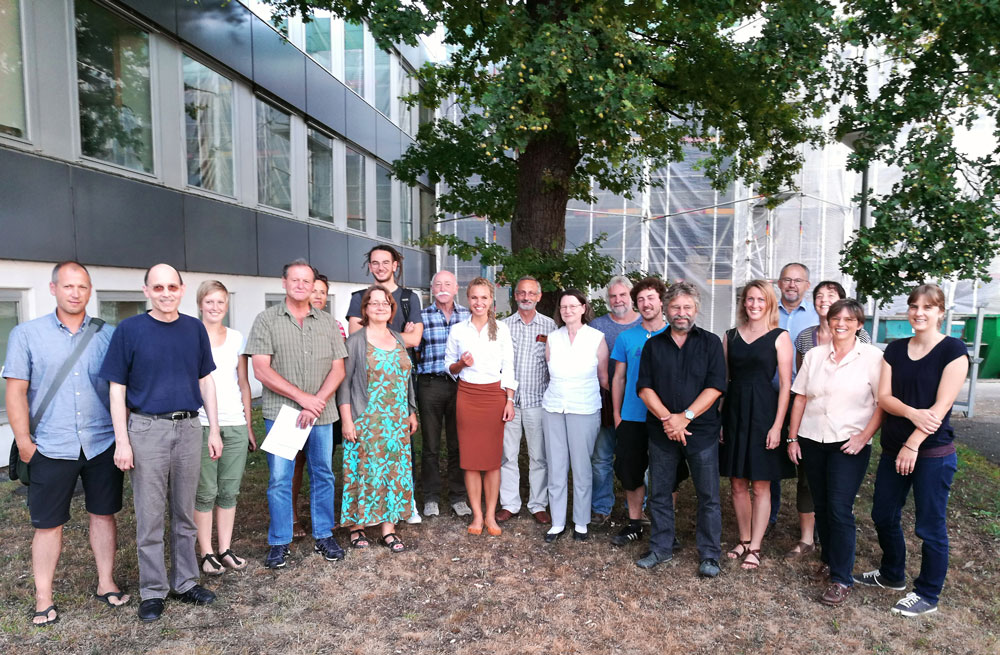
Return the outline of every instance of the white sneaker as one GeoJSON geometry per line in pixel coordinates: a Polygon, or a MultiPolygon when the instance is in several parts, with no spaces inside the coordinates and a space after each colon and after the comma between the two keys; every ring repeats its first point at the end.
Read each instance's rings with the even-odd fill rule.
{"type": "Polygon", "coordinates": [[[460,501],[452,504],[452,508],[458,517],[469,516],[472,514],[472,511],[468,504],[464,501],[460,501]]]}
{"type": "Polygon", "coordinates": [[[418,524],[422,523],[422,519],[416,507],[415,500],[411,504],[411,513],[410,517],[406,519],[406,524],[418,524]]]}
{"type": "Polygon", "coordinates": [[[439,516],[439,506],[438,502],[433,501],[425,502],[423,514],[427,517],[439,516]]]}

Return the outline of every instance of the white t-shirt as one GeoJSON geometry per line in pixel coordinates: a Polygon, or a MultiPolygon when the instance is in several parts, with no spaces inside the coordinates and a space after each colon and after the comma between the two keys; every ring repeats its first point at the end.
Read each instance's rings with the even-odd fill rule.
{"type": "MultiPolygon", "coordinates": [[[[237,367],[239,358],[244,353],[246,342],[240,331],[226,327],[226,339],[219,347],[212,346],[212,353],[216,368],[211,374],[216,388],[218,417],[220,426],[239,426],[246,425],[241,393],[238,382],[237,367]]],[[[199,418],[202,426],[210,425],[203,406],[199,411],[199,418]]]]}
{"type": "Polygon", "coordinates": [[[590,414],[601,410],[600,388],[597,370],[598,364],[597,353],[604,335],[598,330],[583,324],[571,343],[566,327],[559,328],[548,335],[549,359],[548,363],[550,380],[542,401],[542,407],[547,411],[555,413],[590,414]]]}

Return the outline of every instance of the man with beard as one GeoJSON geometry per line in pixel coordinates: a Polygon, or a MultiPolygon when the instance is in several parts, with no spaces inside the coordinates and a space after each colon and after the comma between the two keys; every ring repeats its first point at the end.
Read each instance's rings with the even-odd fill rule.
{"type": "Polygon", "coordinates": [[[455,274],[442,269],[431,280],[431,291],[434,301],[420,313],[422,339],[417,370],[417,391],[422,433],[421,477],[424,500],[424,516],[439,516],[441,484],[439,460],[442,423],[445,430],[448,455],[447,463],[449,498],[453,509],[458,516],[471,515],[471,509],[467,503],[463,472],[459,465],[459,450],[456,417],[457,381],[447,373],[445,366],[445,348],[451,327],[470,317],[470,310],[455,302],[458,286],[455,274]]]}
{"type": "Polygon", "coordinates": [[[521,277],[515,287],[515,300],[519,311],[503,320],[511,331],[514,349],[514,373],[519,385],[515,393],[515,417],[505,424],[501,475],[500,498],[501,510],[495,515],[498,522],[506,521],[519,513],[521,506],[519,466],[518,462],[522,430],[524,434],[529,456],[529,483],[528,510],[539,523],[548,525],[552,521],[546,509],[548,504],[547,475],[541,401],[549,380],[545,351],[547,335],[557,328],[551,318],[538,313],[535,308],[541,297],[541,286],[535,277],[521,277]]]}
{"type": "MultiPolygon", "coordinates": [[[[423,331],[423,325],[419,296],[411,290],[397,285],[396,278],[404,257],[393,247],[385,244],[380,244],[373,247],[366,255],[366,262],[376,284],[380,284],[388,289],[396,301],[397,311],[390,322],[389,328],[400,333],[407,348],[412,349],[420,345],[423,331]]],[[[361,328],[361,300],[364,290],[353,292],[347,313],[349,334],[353,334],[361,328]]]]}
{"type": "MultiPolygon", "coordinates": [[[[607,391],[601,390],[602,402],[601,426],[592,456],[592,524],[601,525],[606,521],[612,510],[614,503],[614,487],[613,461],[616,444],[616,439],[611,394],[607,391]]],[[[640,315],[634,310],[630,293],[633,285],[629,279],[623,276],[617,276],[612,278],[607,287],[607,296],[609,313],[590,322],[589,326],[599,330],[605,335],[605,340],[609,353],[613,352],[616,339],[624,331],[638,325],[641,320],[640,315]]],[[[613,379],[615,368],[615,360],[609,360],[608,380],[613,379]]]]}
{"type": "Polygon", "coordinates": [[[642,351],[636,388],[648,411],[646,417],[649,440],[649,470],[650,484],[648,506],[651,517],[650,551],[635,563],[647,570],[672,559],[675,527],[672,493],[675,486],[678,462],[682,457],[687,460],[697,497],[696,542],[700,560],[698,574],[704,577],[715,577],[720,573],[721,537],[721,516],[719,466],[719,436],[721,425],[719,400],[726,387],[726,369],[721,340],[717,336],[695,325],[700,303],[700,294],[694,286],[685,282],[677,282],[668,289],[665,300],[669,329],[649,339],[642,351]]]}

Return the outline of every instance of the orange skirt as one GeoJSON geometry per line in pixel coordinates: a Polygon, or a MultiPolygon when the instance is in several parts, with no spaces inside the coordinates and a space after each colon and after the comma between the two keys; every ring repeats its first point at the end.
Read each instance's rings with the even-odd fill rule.
{"type": "Polygon", "coordinates": [[[463,470],[488,471],[499,469],[502,462],[504,424],[502,417],[506,400],[506,393],[501,387],[499,382],[487,384],[472,384],[459,379],[456,400],[456,412],[460,465],[463,470]]]}

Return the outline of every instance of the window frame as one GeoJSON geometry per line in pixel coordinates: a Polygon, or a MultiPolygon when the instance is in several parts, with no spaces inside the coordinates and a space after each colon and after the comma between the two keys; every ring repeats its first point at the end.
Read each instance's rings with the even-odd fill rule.
{"type": "Polygon", "coordinates": [[[252,96],[253,102],[252,122],[253,144],[253,170],[254,194],[256,206],[269,212],[285,216],[296,217],[294,213],[296,208],[295,195],[296,170],[295,117],[301,116],[281,102],[271,97],[255,92],[252,96]],[[286,209],[268,204],[262,200],[259,173],[259,159],[258,128],[259,108],[262,103],[287,115],[289,120],[289,141],[288,164],[289,187],[288,191],[290,208],[286,209]]]}
{"type": "MultiPolygon", "coordinates": [[[[184,193],[194,193],[231,202],[238,202],[241,192],[240,160],[243,154],[240,135],[241,121],[239,82],[235,73],[221,68],[216,62],[206,63],[205,59],[186,47],[181,47],[179,61],[179,86],[181,117],[180,151],[185,163],[182,173],[184,193]],[[232,169],[233,187],[231,195],[203,187],[191,185],[188,181],[187,160],[186,116],[184,110],[184,93],[185,83],[183,66],[185,57],[205,67],[230,82],[232,91],[231,104],[232,169]]],[[[256,117],[254,113],[253,131],[256,136],[256,117]]],[[[256,143],[254,143],[254,152],[256,155],[256,143]]]]}
{"type": "Polygon", "coordinates": [[[0,141],[8,142],[12,145],[25,146],[33,144],[33,97],[28,58],[30,33],[27,27],[33,18],[32,13],[33,3],[23,0],[14,0],[18,5],[18,29],[20,33],[20,48],[22,100],[24,115],[24,135],[20,137],[0,131],[0,141]]]}
{"type": "MultiPolygon", "coordinates": [[[[27,291],[23,289],[11,288],[0,288],[0,302],[17,302],[16,309],[17,326],[27,322],[26,305],[26,297],[27,291]]],[[[0,403],[0,425],[4,425],[9,423],[5,403],[0,403]]],[[[4,389],[7,385],[4,381],[4,389]]],[[[0,363],[1,368],[3,363],[0,363]]]]}

